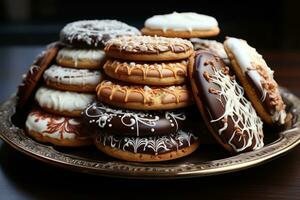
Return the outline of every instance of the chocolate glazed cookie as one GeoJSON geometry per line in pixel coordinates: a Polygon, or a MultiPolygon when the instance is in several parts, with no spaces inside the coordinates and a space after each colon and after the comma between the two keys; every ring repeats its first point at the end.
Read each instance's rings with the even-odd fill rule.
{"type": "Polygon", "coordinates": [[[261,120],[257,115],[255,110],[252,105],[244,96],[244,90],[236,81],[234,77],[230,75],[230,71],[228,67],[226,67],[222,59],[206,51],[198,51],[195,55],[195,59],[191,59],[189,69],[193,93],[198,107],[210,131],[217,140],[220,143],[229,151],[232,153],[237,153],[259,149],[263,147],[263,132],[262,128],[263,124],[261,120]]]}
{"type": "Polygon", "coordinates": [[[168,135],[176,132],[183,127],[183,123],[186,119],[186,114],[181,110],[148,112],[146,111],[140,111],[126,110],[116,109],[103,104],[99,102],[94,102],[86,108],[83,114],[84,121],[98,130],[103,132],[121,136],[151,136],[168,135]]]}

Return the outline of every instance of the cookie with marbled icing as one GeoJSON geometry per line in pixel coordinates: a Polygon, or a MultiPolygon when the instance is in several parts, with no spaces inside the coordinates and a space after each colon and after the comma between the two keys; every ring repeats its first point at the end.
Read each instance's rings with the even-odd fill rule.
{"type": "Polygon", "coordinates": [[[107,154],[113,157],[124,160],[128,161],[145,162],[154,162],[170,160],[177,159],[188,155],[195,151],[198,148],[199,144],[198,138],[192,133],[180,130],[176,133],[165,136],[145,137],[121,137],[112,135],[104,134],[99,134],[95,139],[95,143],[98,149],[107,154]]]}
{"type": "Polygon", "coordinates": [[[144,111],[125,110],[111,107],[102,103],[98,102],[94,102],[85,109],[82,114],[83,118],[87,125],[92,127],[101,134],[101,132],[109,133],[114,135],[125,136],[151,136],[168,135],[172,133],[176,133],[178,130],[183,128],[184,123],[187,119],[187,116],[184,110],[157,111],[156,112],[144,111]]]}
{"type": "Polygon", "coordinates": [[[191,59],[189,67],[189,72],[194,98],[206,124],[208,128],[218,142],[222,144],[227,150],[233,153],[237,153],[255,150],[262,148],[264,146],[263,137],[263,124],[256,112],[250,101],[248,101],[244,94],[244,90],[232,75],[230,69],[225,64],[222,59],[206,51],[197,51],[194,59],[191,59]]]}
{"type": "Polygon", "coordinates": [[[60,41],[61,41],[74,47],[81,48],[98,48],[102,49],[105,45],[108,40],[125,35],[140,35],[140,32],[134,27],[128,25],[122,22],[115,20],[83,20],[79,21],[76,21],[68,24],[61,30],[60,35],[60,41]]]}

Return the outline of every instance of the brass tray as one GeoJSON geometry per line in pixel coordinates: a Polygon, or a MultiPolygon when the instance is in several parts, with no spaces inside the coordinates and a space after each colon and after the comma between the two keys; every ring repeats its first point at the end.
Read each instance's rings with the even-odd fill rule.
{"type": "Polygon", "coordinates": [[[287,105],[287,109],[294,114],[293,123],[293,127],[282,132],[275,131],[270,129],[265,131],[265,147],[256,151],[240,154],[235,156],[231,156],[217,144],[202,144],[197,151],[187,157],[173,161],[169,161],[161,163],[143,163],[127,162],[114,159],[104,155],[93,147],[78,148],[74,149],[56,147],[39,143],[24,134],[23,128],[26,115],[15,110],[16,97],[14,96],[0,105],[0,138],[17,150],[31,157],[42,161],[52,165],[62,167],[66,169],[81,172],[98,175],[131,178],[148,178],[155,179],[182,178],[206,176],[232,172],[252,167],[269,161],[287,152],[300,143],[300,118],[298,117],[300,113],[300,101],[295,95],[284,89],[280,90],[287,105]]]}

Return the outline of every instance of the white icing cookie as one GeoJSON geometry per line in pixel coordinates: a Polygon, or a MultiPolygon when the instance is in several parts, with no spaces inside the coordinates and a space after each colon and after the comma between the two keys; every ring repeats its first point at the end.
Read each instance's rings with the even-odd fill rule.
{"type": "Polygon", "coordinates": [[[48,110],[52,110],[56,113],[57,112],[79,112],[79,116],[80,116],[80,112],[84,110],[95,98],[95,95],[90,94],[73,92],[65,91],[61,91],[48,88],[41,86],[37,91],[35,95],[35,99],[41,107],[46,109],[48,110]]]}
{"type": "Polygon", "coordinates": [[[46,83],[49,81],[54,83],[68,85],[76,85],[80,86],[89,85],[95,85],[95,86],[101,81],[103,77],[99,70],[95,70],[81,69],[65,68],[57,65],[53,65],[45,71],[43,76],[46,83]]]}
{"type": "Polygon", "coordinates": [[[72,62],[73,66],[71,67],[80,67],[83,65],[98,66],[99,69],[102,62],[103,63],[105,58],[105,54],[103,50],[95,49],[81,49],[69,48],[67,47],[60,50],[57,55],[56,60],[59,64],[63,64],[67,62],[72,62]]]}
{"type": "Polygon", "coordinates": [[[81,125],[79,120],[78,119],[65,117],[54,115],[39,111],[40,110],[32,110],[28,115],[26,122],[25,121],[26,129],[29,131],[33,131],[39,133],[43,136],[62,140],[65,139],[74,139],[79,136],[79,132],[80,128],[81,125]]]}
{"type": "Polygon", "coordinates": [[[217,20],[213,17],[201,14],[199,14],[191,12],[185,12],[181,13],[173,12],[172,14],[158,15],[152,16],[154,17],[148,18],[145,22],[145,27],[151,29],[160,29],[164,31],[170,30],[179,31],[190,31],[190,32],[194,30],[205,30],[214,29],[218,28],[218,24],[217,20]]]}

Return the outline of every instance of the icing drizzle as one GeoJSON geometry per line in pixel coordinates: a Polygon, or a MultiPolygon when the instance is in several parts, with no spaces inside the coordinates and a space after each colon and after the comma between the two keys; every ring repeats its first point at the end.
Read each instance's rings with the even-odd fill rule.
{"type": "Polygon", "coordinates": [[[105,146],[109,146],[113,148],[117,148],[126,151],[137,153],[153,154],[156,155],[166,153],[172,151],[177,151],[181,149],[189,146],[197,142],[198,138],[191,133],[180,130],[175,134],[171,134],[167,136],[143,137],[119,137],[111,135],[105,135],[99,134],[96,141],[104,145],[105,146]]]}

